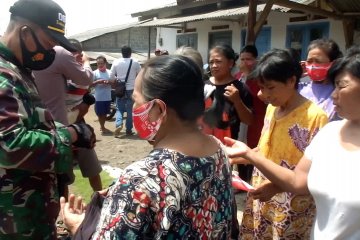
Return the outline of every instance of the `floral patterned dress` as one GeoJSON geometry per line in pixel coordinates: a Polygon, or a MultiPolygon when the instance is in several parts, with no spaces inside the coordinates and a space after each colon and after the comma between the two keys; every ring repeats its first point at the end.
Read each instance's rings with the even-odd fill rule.
{"type": "MultiPolygon", "coordinates": [[[[240,232],[242,240],[253,239],[280,239],[284,240],[295,239],[309,239],[312,226],[315,214],[315,203],[310,195],[295,195],[288,192],[275,194],[272,199],[266,202],[262,202],[255,200],[248,194],[240,232]]],[[[326,113],[310,101],[307,101],[285,116],[280,119],[275,119],[275,115],[276,107],[269,105],[266,113],[261,137],[258,146],[261,152],[265,157],[282,166],[289,169],[294,169],[314,135],[327,123],[327,118],[326,113]]],[[[259,170],[255,168],[253,172],[252,181],[252,185],[256,187],[260,186],[266,179],[259,170]]]]}
{"type": "Polygon", "coordinates": [[[110,189],[105,200],[96,232],[91,239],[229,239],[231,233],[233,212],[233,194],[231,184],[231,172],[227,157],[220,147],[216,154],[207,157],[199,158],[184,155],[178,152],[167,149],[155,149],[144,159],[129,166],[110,189]]]}

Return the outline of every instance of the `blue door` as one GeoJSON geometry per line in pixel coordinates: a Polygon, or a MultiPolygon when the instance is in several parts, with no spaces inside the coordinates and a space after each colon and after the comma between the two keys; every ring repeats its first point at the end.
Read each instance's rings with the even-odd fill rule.
{"type": "Polygon", "coordinates": [[[302,60],[305,60],[307,57],[307,48],[310,42],[313,40],[321,38],[328,38],[329,34],[329,22],[324,22],[320,23],[301,24],[291,25],[287,25],[286,48],[292,48],[298,52],[302,60]]]}
{"type": "MultiPolygon", "coordinates": [[[[265,53],[270,50],[271,46],[271,27],[263,27],[258,35],[256,40],[255,43],[256,49],[257,47],[259,57],[263,55],[265,53]]],[[[241,46],[244,47],[245,45],[246,34],[246,30],[242,30],[241,33],[241,46]]]]}

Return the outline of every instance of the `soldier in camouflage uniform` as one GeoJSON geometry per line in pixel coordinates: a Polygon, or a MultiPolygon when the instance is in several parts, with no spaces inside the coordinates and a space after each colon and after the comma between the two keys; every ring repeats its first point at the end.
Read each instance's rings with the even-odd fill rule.
{"type": "Polygon", "coordinates": [[[92,128],[85,124],[77,124],[66,127],[55,124],[50,113],[46,110],[41,108],[39,97],[31,75],[31,70],[39,70],[50,66],[55,56],[52,49],[57,43],[70,50],[74,50],[64,36],[65,20],[65,14],[59,5],[50,0],[19,0],[10,9],[11,19],[5,34],[0,40],[0,239],[56,239],[56,231],[55,222],[59,212],[59,198],[57,190],[56,174],[68,172],[72,167],[72,145],[90,148],[94,146],[95,136],[92,128]]]}

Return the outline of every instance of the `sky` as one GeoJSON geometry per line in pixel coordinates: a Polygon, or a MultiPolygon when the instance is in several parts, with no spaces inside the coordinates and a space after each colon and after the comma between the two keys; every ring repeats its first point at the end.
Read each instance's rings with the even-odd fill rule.
{"type": "MultiPolygon", "coordinates": [[[[133,13],[169,5],[176,2],[176,0],[102,0],[98,1],[92,0],[55,0],[63,9],[66,14],[66,36],[69,36],[86,31],[86,30],[123,24],[136,21],[138,18],[131,18],[131,13],[133,13]]],[[[0,0],[0,35],[3,35],[9,20],[10,14],[8,10],[17,0],[0,0]]]]}

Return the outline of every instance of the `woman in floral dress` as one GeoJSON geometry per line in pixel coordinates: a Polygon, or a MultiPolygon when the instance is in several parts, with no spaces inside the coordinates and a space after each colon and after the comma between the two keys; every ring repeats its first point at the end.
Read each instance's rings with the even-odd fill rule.
{"type": "MultiPolygon", "coordinates": [[[[258,146],[261,153],[268,159],[288,169],[294,169],[314,135],[327,123],[327,117],[325,112],[297,92],[297,85],[302,73],[300,64],[292,57],[288,51],[275,49],[271,51],[262,57],[254,73],[260,80],[260,89],[264,97],[270,103],[267,109],[264,121],[264,125],[258,146]]],[[[311,228],[315,214],[315,205],[311,195],[296,195],[283,191],[268,180],[255,167],[252,178],[252,185],[257,189],[248,194],[240,232],[242,240],[249,239],[309,239],[311,228]]]]}
{"type": "MultiPolygon", "coordinates": [[[[233,216],[237,214],[233,210],[234,199],[231,184],[231,174],[229,162],[224,152],[220,141],[211,136],[203,134],[197,125],[197,119],[203,114],[205,106],[203,89],[204,84],[200,70],[194,62],[185,56],[159,56],[148,61],[136,79],[133,97],[134,102],[133,111],[134,125],[140,138],[146,139],[155,147],[145,158],[127,167],[114,185],[108,189],[97,225],[91,239],[221,239],[225,240],[231,238],[233,216]]],[[[80,205],[74,203],[74,197],[72,194],[67,205],[62,197],[62,212],[70,232],[75,233],[84,217],[80,214],[74,214],[73,208],[80,205]]]]}

